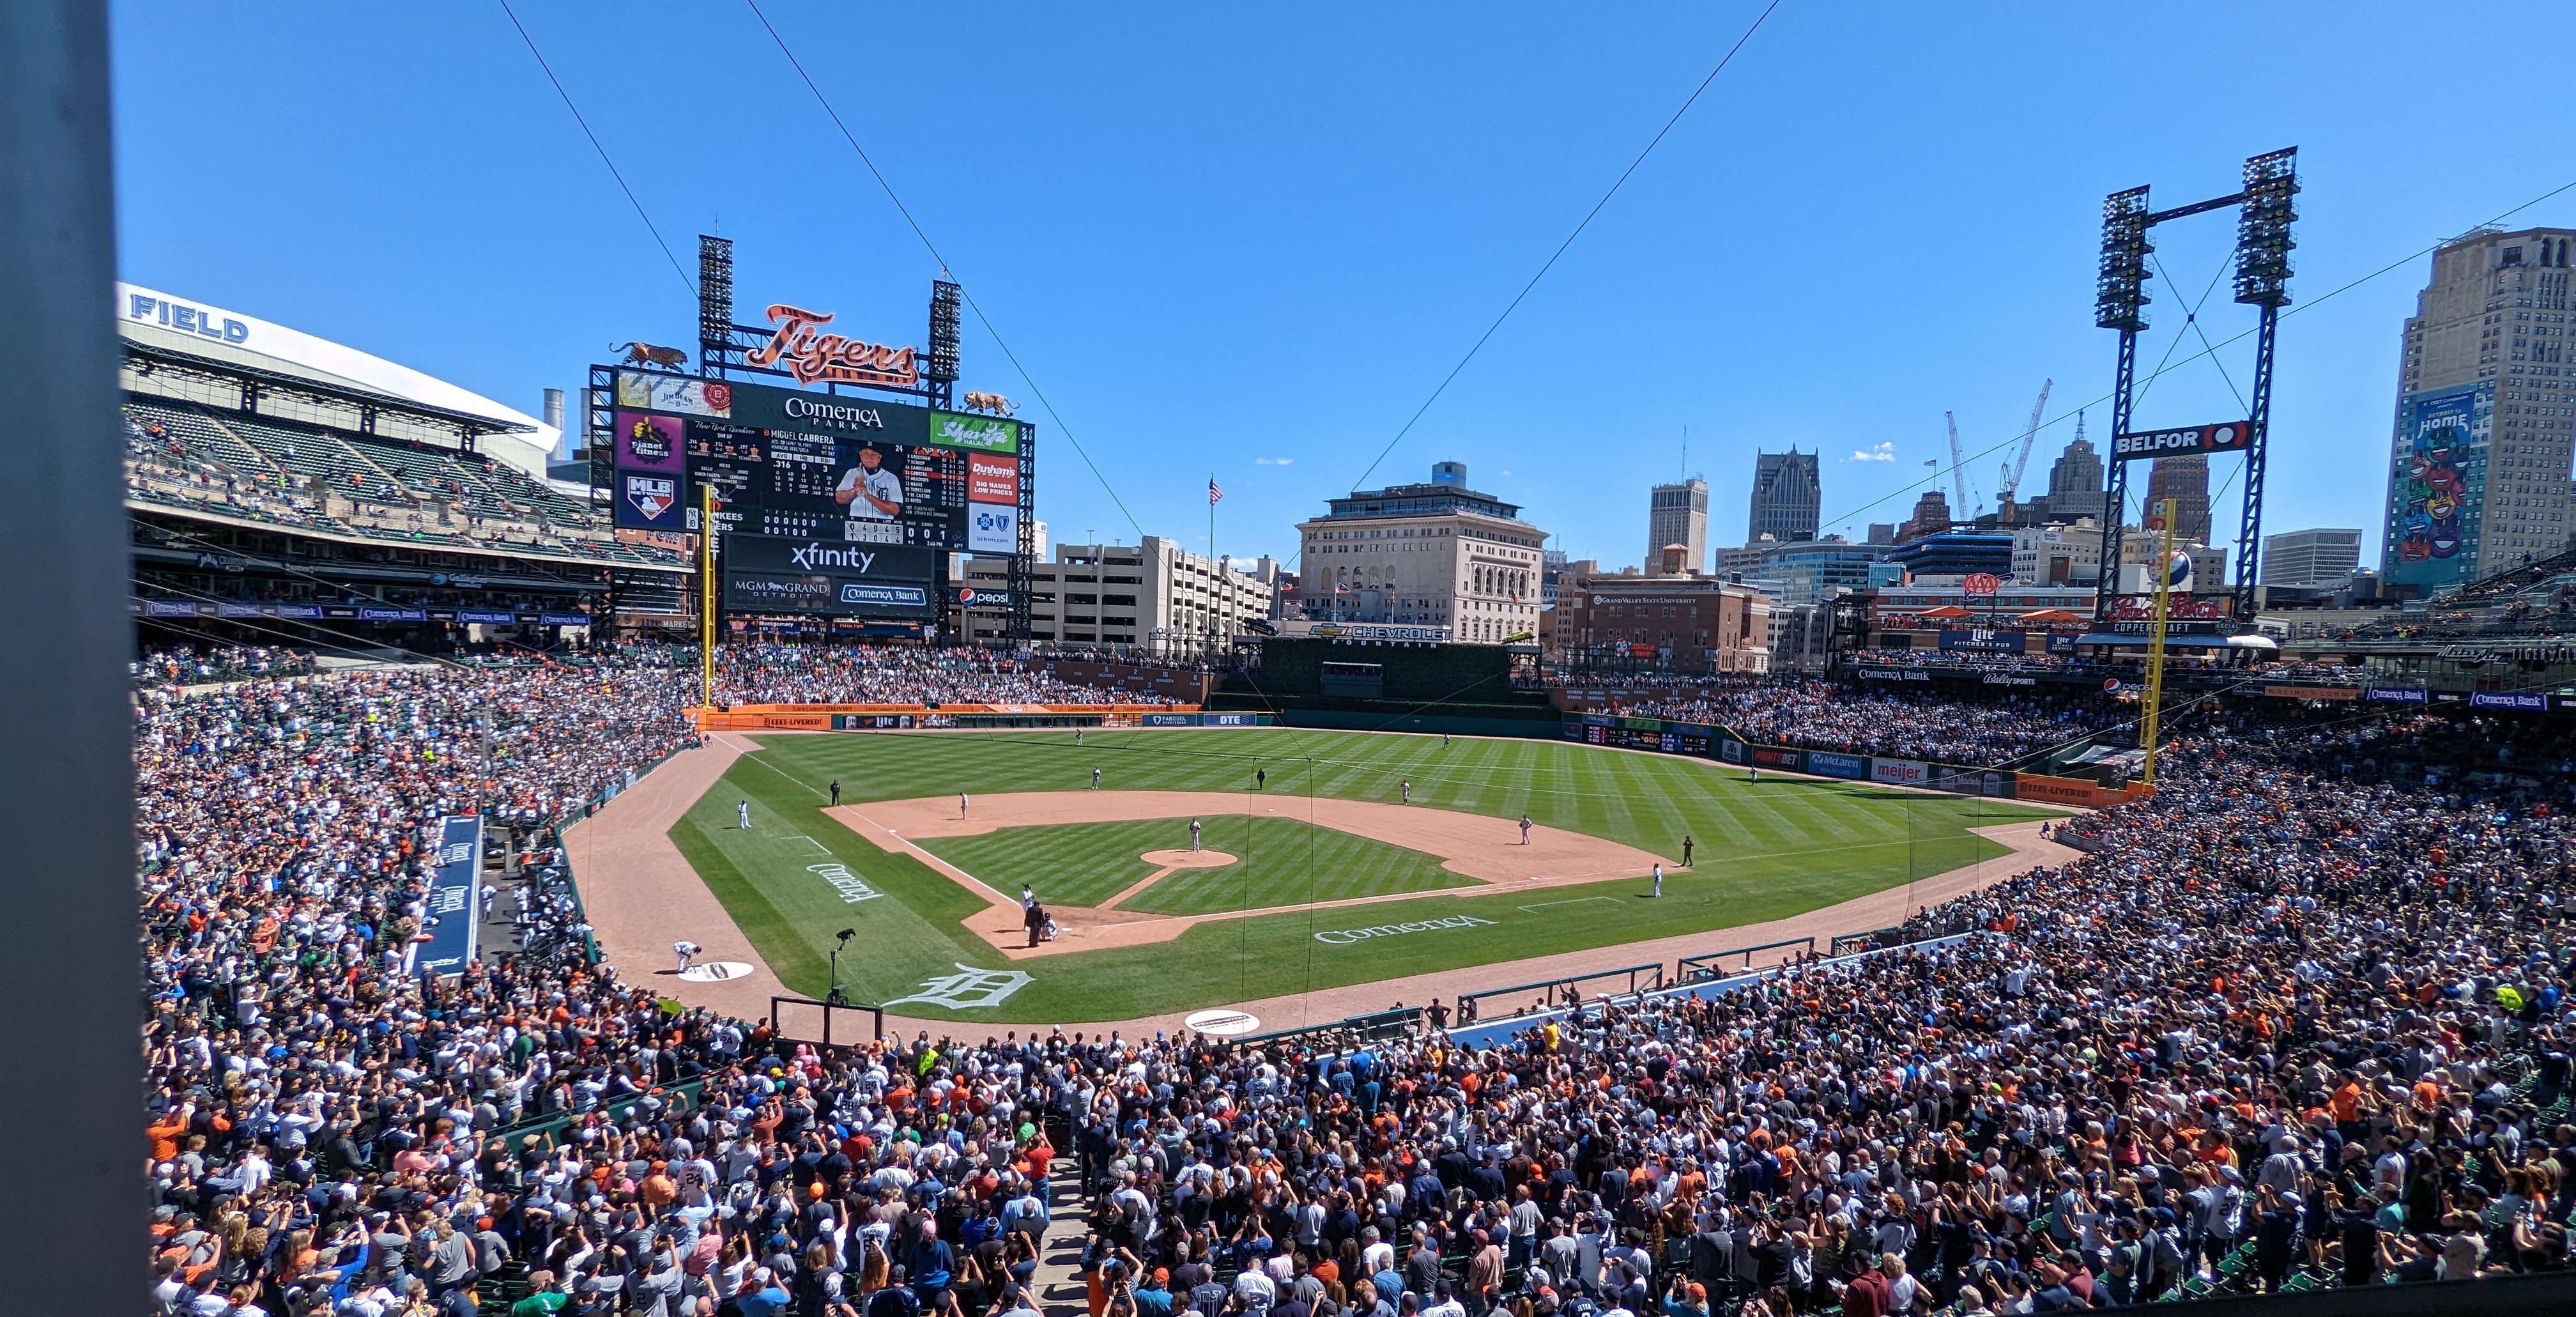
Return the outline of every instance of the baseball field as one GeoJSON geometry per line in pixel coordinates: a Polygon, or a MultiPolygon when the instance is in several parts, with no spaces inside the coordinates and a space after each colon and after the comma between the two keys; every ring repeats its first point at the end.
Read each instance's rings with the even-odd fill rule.
{"type": "Polygon", "coordinates": [[[837,971],[851,999],[915,1017],[1012,1024],[1129,1019],[1764,922],[1907,884],[2007,852],[1969,829],[2054,816],[2016,804],[1772,775],[1757,781],[1713,762],[1552,742],[1264,729],[964,733],[763,736],[670,828],[670,838],[788,991],[822,997],[831,983],[828,953],[850,931],[837,971]],[[1023,891],[1055,919],[1056,937],[1030,947],[1023,891]]]}

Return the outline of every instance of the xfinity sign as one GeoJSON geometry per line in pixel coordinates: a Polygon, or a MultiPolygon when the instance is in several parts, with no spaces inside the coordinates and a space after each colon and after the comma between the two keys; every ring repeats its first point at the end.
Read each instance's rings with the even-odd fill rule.
{"type": "Polygon", "coordinates": [[[796,568],[809,571],[832,567],[851,568],[863,573],[871,569],[876,557],[875,551],[852,548],[834,548],[817,541],[810,541],[803,546],[792,548],[789,552],[790,561],[796,568]]]}
{"type": "Polygon", "coordinates": [[[2231,421],[2193,426],[2120,434],[2113,439],[2112,454],[2115,462],[2149,459],[2163,456],[2245,451],[2249,445],[2252,427],[2249,421],[2231,421]]]}

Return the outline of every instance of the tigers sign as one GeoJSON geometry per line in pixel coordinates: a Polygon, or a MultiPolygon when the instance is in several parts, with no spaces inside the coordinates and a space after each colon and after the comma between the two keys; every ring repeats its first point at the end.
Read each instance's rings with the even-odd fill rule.
{"type": "Polygon", "coordinates": [[[769,305],[766,316],[775,327],[771,341],[745,354],[745,363],[756,368],[782,370],[804,385],[826,380],[910,389],[920,382],[916,348],[870,343],[820,331],[835,319],[835,313],[815,312],[784,304],[769,305]]]}

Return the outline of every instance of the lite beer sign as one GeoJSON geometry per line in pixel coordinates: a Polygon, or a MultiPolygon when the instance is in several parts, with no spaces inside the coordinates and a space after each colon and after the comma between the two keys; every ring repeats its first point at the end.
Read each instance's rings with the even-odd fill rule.
{"type": "Polygon", "coordinates": [[[2250,441],[2251,425],[2247,420],[2120,434],[2113,440],[2113,457],[2115,462],[2155,458],[2160,456],[2245,451],[2250,441]]]}
{"type": "Polygon", "coordinates": [[[870,343],[820,331],[835,319],[835,314],[815,312],[784,304],[769,305],[766,317],[776,327],[771,341],[745,354],[745,363],[756,368],[782,370],[804,385],[826,380],[899,388],[914,388],[920,380],[915,348],[870,343]]]}

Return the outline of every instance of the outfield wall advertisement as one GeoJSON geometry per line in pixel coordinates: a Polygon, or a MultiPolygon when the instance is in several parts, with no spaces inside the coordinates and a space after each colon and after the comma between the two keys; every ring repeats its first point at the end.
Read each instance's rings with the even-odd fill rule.
{"type": "Polygon", "coordinates": [[[1751,744],[1724,727],[1613,715],[1568,713],[1561,727],[1562,738],[1577,743],[1652,750],[1718,760],[1725,763],[1886,785],[1924,788],[1955,794],[2101,807],[2132,799],[2138,790],[2105,789],[2090,780],[2049,777],[2000,769],[1966,768],[1911,760],[1751,744]]]}

